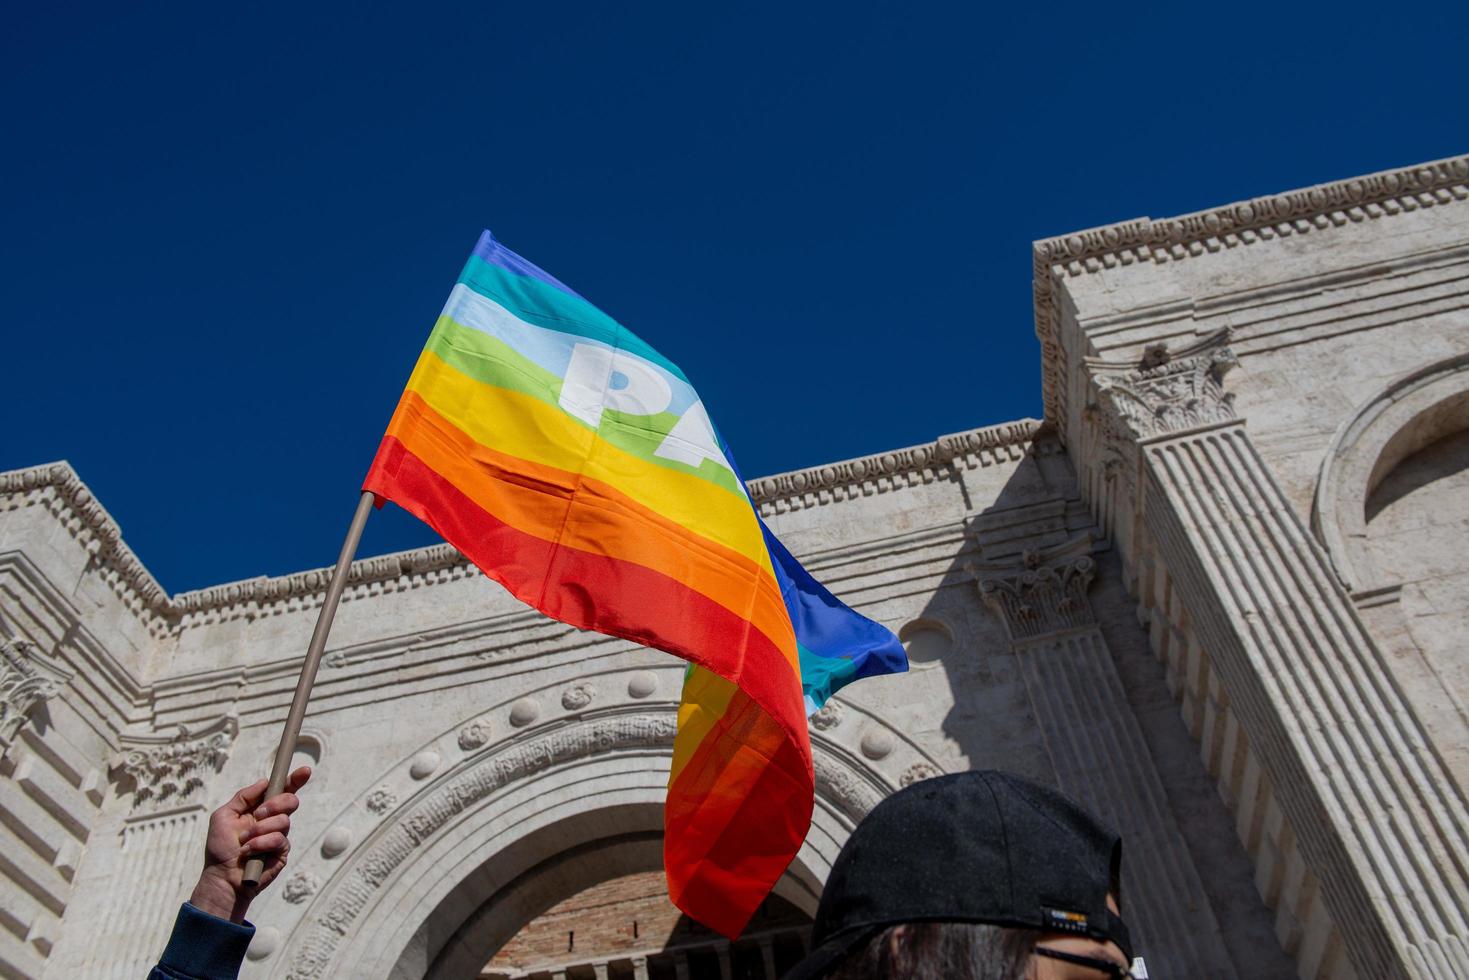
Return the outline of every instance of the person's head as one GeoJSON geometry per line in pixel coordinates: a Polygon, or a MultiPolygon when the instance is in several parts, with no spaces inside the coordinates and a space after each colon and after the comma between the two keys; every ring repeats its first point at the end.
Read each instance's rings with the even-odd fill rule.
{"type": "Polygon", "coordinates": [[[854,831],[831,869],[812,930],[812,952],[785,980],[868,980],[872,978],[946,977],[956,980],[1081,980],[1122,975],[1131,957],[1131,944],[1120,914],[1120,837],[1058,792],[1005,773],[979,770],[923,781],[882,801],[854,831]]]}

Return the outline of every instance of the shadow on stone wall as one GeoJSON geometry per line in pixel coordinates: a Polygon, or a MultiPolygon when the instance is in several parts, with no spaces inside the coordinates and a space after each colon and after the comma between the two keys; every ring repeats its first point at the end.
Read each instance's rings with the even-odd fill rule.
{"type": "Polygon", "coordinates": [[[975,768],[999,768],[1060,789],[1117,827],[1124,840],[1123,901],[1136,943],[1157,976],[1291,977],[1295,970],[1275,939],[1272,918],[1255,889],[1252,869],[1231,820],[1183,724],[1163,666],[1154,656],[1118,559],[1082,502],[1070,459],[1055,436],[1043,428],[990,504],[966,520],[965,537],[928,605],[901,631],[916,671],[942,670],[954,702],[941,724],[942,736],[975,768]]]}

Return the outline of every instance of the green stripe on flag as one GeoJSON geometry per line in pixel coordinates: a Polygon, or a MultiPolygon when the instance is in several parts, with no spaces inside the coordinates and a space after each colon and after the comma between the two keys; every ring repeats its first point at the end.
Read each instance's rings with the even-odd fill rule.
{"type": "MultiPolygon", "coordinates": [[[[424,346],[462,374],[479,382],[531,396],[559,409],[562,379],[526,358],[500,339],[456,323],[450,317],[440,317],[424,346]]],[[[678,421],[679,416],[666,412],[651,416],[633,415],[606,408],[597,432],[602,440],[638,458],[673,471],[697,476],[740,496],[745,496],[744,489],[730,470],[710,460],[704,460],[697,467],[656,455],[656,451],[678,421]]]]}

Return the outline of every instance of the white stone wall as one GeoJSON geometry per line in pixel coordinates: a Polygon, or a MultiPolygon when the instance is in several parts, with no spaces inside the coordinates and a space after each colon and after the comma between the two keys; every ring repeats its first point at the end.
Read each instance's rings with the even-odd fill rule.
{"type": "MultiPolygon", "coordinates": [[[[1062,787],[1124,832],[1124,910],[1156,976],[1436,976],[1464,968],[1466,691],[1455,643],[1467,622],[1463,432],[1469,429],[1469,341],[1458,284],[1469,253],[1469,161],[1455,160],[1157,222],[1139,220],[1036,244],[1037,325],[1045,356],[1047,422],[1020,420],[877,455],[753,481],[750,493],[775,531],[835,593],[903,636],[914,664],[909,674],[860,682],[812,721],[818,796],[811,837],[777,892],[809,914],[834,855],[860,816],[887,792],[939,772],[998,766],[1062,787]]],[[[258,903],[248,977],[469,977],[524,923],[562,899],[613,877],[654,869],[681,666],[670,657],[553,623],[525,609],[443,547],[356,562],[312,699],[300,755],[317,766],[295,825],[292,869],[258,903]]],[[[207,809],[267,769],[326,582],[323,570],[166,597],[68,466],[0,473],[0,747],[0,972],[18,976],[139,976],[156,954],[196,864],[207,809]]]]}
{"type": "Polygon", "coordinates": [[[1462,460],[1449,451],[1428,465],[1444,483],[1369,532],[1369,499],[1407,458],[1465,429],[1465,258],[1469,253],[1469,162],[1461,158],[1257,200],[1159,222],[1143,219],[1036,244],[1037,324],[1047,355],[1047,408],[1058,419],[1091,510],[1118,544],[1158,655],[1168,663],[1184,714],[1256,867],[1258,890],[1274,911],[1276,935],[1303,975],[1457,975],[1469,971],[1465,948],[1466,892],[1463,693],[1446,657],[1433,655],[1457,612],[1405,622],[1400,596],[1452,590],[1464,526],[1434,500],[1450,493],[1462,460]],[[1432,528],[1437,539],[1414,571],[1393,573],[1385,547],[1394,527],[1432,528]]]}

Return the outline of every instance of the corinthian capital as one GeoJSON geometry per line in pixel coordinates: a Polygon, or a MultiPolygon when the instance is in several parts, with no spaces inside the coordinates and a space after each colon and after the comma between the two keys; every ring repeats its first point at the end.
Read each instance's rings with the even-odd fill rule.
{"type": "Polygon", "coordinates": [[[118,765],[134,780],[133,809],[154,812],[199,802],[208,777],[219,770],[227,758],[238,724],[234,716],[226,715],[205,727],[193,730],[180,724],[175,735],[141,735],[120,737],[123,749],[118,765]]]}
{"type": "Polygon", "coordinates": [[[0,754],[8,748],[33,710],[40,704],[53,697],[72,675],[60,665],[42,655],[31,643],[11,638],[0,638],[0,754]]]}
{"type": "Polygon", "coordinates": [[[1099,410],[1105,414],[1112,425],[1139,441],[1160,435],[1185,431],[1235,419],[1234,396],[1223,389],[1223,376],[1239,362],[1228,344],[1230,338],[1227,327],[1192,345],[1172,351],[1163,343],[1149,346],[1139,362],[1119,362],[1089,358],[1087,365],[1093,376],[1099,410]]]}
{"type": "Polygon", "coordinates": [[[1003,619],[1012,641],[1038,638],[1069,629],[1094,626],[1097,622],[1087,594],[1096,572],[1096,562],[1090,557],[1091,539],[1088,535],[1051,549],[1024,551],[1016,562],[972,564],[968,568],[977,581],[981,599],[1003,619]]]}

